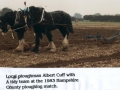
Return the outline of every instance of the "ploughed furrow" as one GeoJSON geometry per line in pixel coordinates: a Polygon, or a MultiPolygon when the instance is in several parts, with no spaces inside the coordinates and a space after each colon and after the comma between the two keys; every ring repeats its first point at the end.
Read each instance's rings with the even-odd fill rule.
{"type": "MultiPolygon", "coordinates": [[[[120,59],[120,52],[116,52],[118,53],[115,53],[109,56],[104,56],[96,57],[82,58],[79,59],[66,61],[58,60],[56,62],[44,63],[40,63],[33,65],[28,66],[26,67],[40,68],[46,68],[53,67],[58,68],[56,67],[60,68],[58,67],[64,67],[69,65],[72,64],[77,63],[75,64],[81,63],[90,62],[91,65],[92,63],[100,61],[104,62],[108,61],[106,62],[110,62],[111,59],[118,59],[116,60],[120,59]]],[[[81,65],[80,67],[82,67],[81,65]]],[[[84,65],[83,66],[84,68],[84,65]]]]}

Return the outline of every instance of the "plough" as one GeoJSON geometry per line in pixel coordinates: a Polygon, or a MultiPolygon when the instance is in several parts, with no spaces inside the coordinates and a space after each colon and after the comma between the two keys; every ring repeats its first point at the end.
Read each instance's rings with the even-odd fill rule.
{"type": "Polygon", "coordinates": [[[97,34],[95,36],[87,34],[85,37],[87,40],[93,39],[97,41],[98,42],[105,43],[105,44],[114,42],[116,39],[117,41],[117,39],[120,35],[120,30],[118,31],[111,36],[112,37],[106,38],[102,35],[100,35],[97,31],[97,34]]]}

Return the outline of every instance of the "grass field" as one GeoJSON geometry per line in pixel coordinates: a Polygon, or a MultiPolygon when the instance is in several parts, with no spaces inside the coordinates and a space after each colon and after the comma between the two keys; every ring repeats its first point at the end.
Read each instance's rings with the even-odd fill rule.
{"type": "MultiPolygon", "coordinates": [[[[119,29],[120,27],[120,22],[92,22],[84,21],[80,21],[79,23],[78,21],[78,25],[79,27],[77,28],[91,28],[89,27],[96,28],[108,28],[113,29],[111,28],[119,29]]],[[[74,25],[76,26],[76,23],[74,21],[73,24],[74,25]]]]}

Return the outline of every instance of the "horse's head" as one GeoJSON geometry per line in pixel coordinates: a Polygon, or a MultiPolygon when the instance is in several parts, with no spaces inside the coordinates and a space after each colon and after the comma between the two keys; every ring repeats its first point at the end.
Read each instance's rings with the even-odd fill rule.
{"type": "Polygon", "coordinates": [[[6,19],[8,19],[4,17],[6,16],[1,16],[0,19],[0,32],[2,32],[2,35],[6,35],[6,34],[8,31],[6,19]]]}
{"type": "Polygon", "coordinates": [[[0,22],[1,20],[0,25],[0,27],[2,31],[2,34],[5,35],[8,31],[8,30],[12,28],[13,29],[14,29],[25,26],[25,22],[23,17],[21,11],[17,12],[19,11],[10,11],[12,12],[7,12],[7,13],[0,17],[0,22]]]}
{"type": "Polygon", "coordinates": [[[11,11],[12,12],[8,12],[4,14],[4,15],[0,17],[0,27],[2,31],[2,35],[6,35],[6,33],[7,33],[9,29],[11,29],[12,26],[17,25],[19,24],[15,22],[17,21],[18,23],[19,21],[19,17],[16,17],[16,10],[15,12],[11,11]]]}
{"type": "Polygon", "coordinates": [[[41,21],[41,19],[43,19],[42,15],[43,16],[44,16],[43,13],[44,15],[43,11],[44,13],[44,8],[36,7],[32,6],[30,7],[28,9],[28,7],[24,10],[21,9],[21,11],[23,14],[24,19],[28,26],[29,27],[33,26],[32,25],[37,23],[41,21]]]}
{"type": "Polygon", "coordinates": [[[14,11],[15,18],[14,19],[14,24],[12,25],[12,29],[15,29],[23,27],[27,24],[26,23],[23,16],[25,15],[20,11],[14,11]]]}
{"type": "Polygon", "coordinates": [[[23,17],[24,19],[25,24],[30,28],[32,25],[31,13],[30,12],[28,7],[24,10],[20,9],[23,17]]]}

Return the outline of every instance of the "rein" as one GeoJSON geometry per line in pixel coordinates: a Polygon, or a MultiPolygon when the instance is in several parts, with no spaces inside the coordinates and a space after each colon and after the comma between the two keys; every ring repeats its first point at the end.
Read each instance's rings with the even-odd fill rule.
{"type": "MultiPolygon", "coordinates": [[[[11,30],[11,34],[13,39],[14,39],[14,35],[13,31],[15,31],[19,29],[26,28],[27,27],[27,23],[25,26],[14,29],[11,30]]],[[[16,20],[21,18],[20,17],[20,16],[18,12],[17,11],[15,21],[14,26],[16,23],[20,23],[16,20]]],[[[11,28],[10,26],[9,28],[11,28]]]]}
{"type": "Polygon", "coordinates": [[[27,25],[25,25],[25,26],[14,29],[12,30],[15,31],[17,30],[20,29],[27,27],[27,25]]]}
{"type": "MultiPolygon", "coordinates": [[[[25,26],[14,29],[11,29],[11,33],[13,40],[15,38],[14,35],[13,31],[15,31],[19,29],[26,28],[27,26],[26,24],[25,26]]],[[[10,27],[8,29],[12,27],[10,25],[10,27]]]]}

